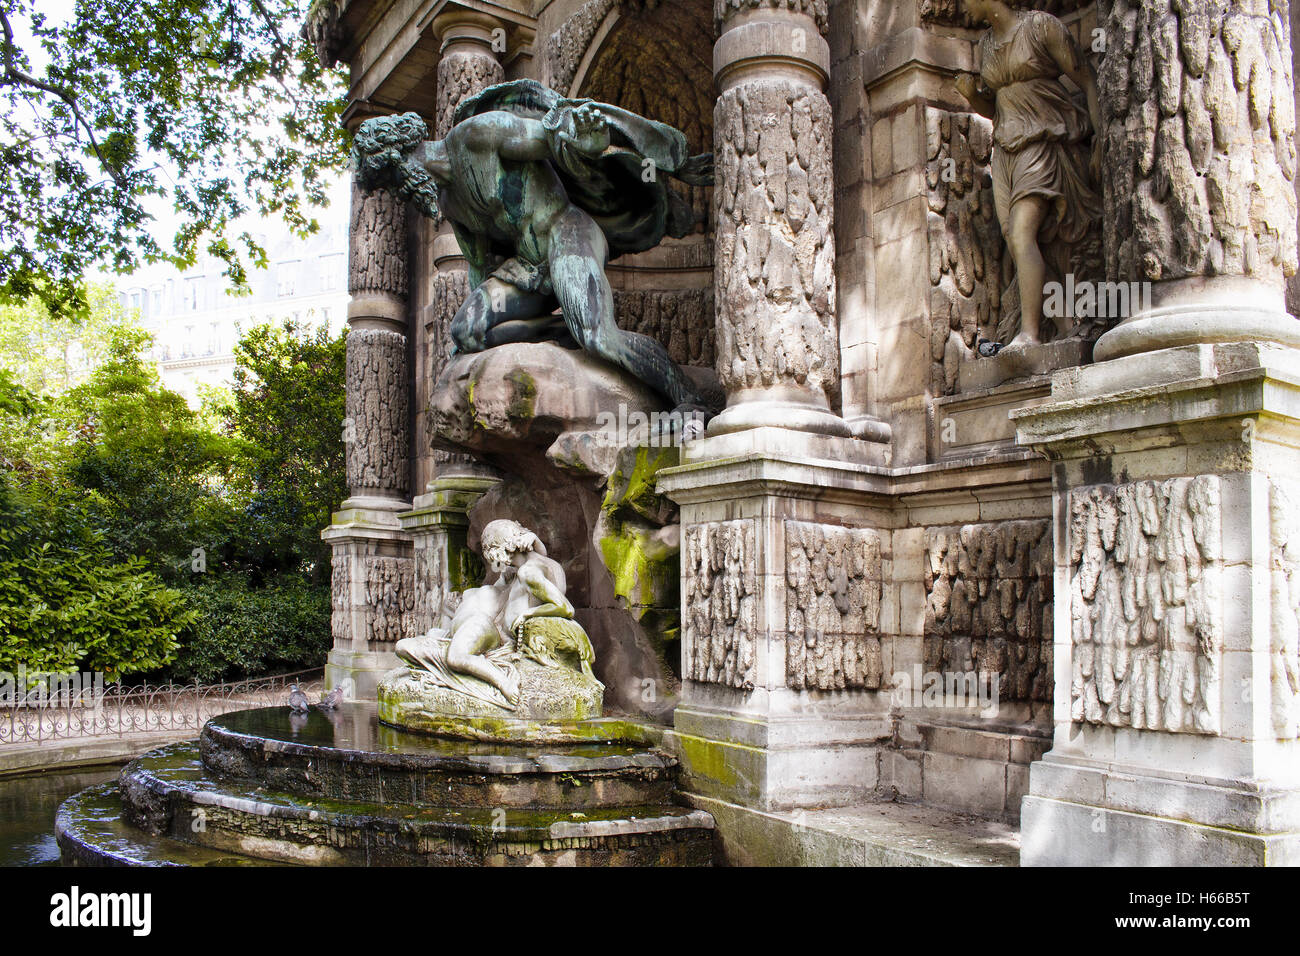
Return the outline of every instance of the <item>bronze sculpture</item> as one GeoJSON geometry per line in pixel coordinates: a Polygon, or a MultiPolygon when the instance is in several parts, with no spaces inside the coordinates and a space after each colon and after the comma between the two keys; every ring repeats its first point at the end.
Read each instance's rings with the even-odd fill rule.
{"type": "Polygon", "coordinates": [[[690,206],[664,181],[670,177],[691,185],[712,184],[712,158],[708,154],[689,156],[682,132],[608,104],[568,99],[532,80],[516,80],[487,88],[458,105],[452,127],[442,140],[426,141],[427,128],[417,113],[367,120],[357,132],[354,148],[358,182],[366,189],[387,188],[410,200],[428,216],[448,219],[470,267],[472,291],[453,319],[450,332],[458,351],[472,352],[507,343],[553,339],[565,329],[581,347],[619,366],[659,392],[682,412],[704,410],[700,395],[658,341],[619,329],[615,322],[613,294],[603,270],[609,258],[654,247],[665,235],[684,236],[694,225],[690,206]],[[558,329],[553,310],[561,306],[563,329],[558,329]]]}

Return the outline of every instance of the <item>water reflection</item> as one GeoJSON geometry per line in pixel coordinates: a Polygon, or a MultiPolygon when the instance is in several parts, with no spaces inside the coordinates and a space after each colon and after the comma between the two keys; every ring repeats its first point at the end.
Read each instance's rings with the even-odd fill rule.
{"type": "Polygon", "coordinates": [[[71,795],[88,787],[116,780],[120,767],[108,766],[64,771],[51,771],[24,776],[0,778],[0,866],[33,866],[57,864],[60,856],[54,833],[54,820],[59,805],[71,795]]]}

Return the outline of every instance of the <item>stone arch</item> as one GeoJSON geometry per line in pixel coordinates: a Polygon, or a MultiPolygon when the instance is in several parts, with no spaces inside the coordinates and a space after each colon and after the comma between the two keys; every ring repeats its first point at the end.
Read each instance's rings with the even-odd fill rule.
{"type": "MultiPolygon", "coordinates": [[[[711,0],[598,0],[579,11],[587,19],[576,26],[591,37],[579,56],[571,49],[571,79],[563,93],[610,103],[682,129],[692,153],[710,152],[713,144],[714,83],[712,70],[713,18],[711,0]]],[[[619,325],[658,338],[680,364],[713,367],[712,189],[674,184],[696,211],[696,231],[682,239],[669,239],[653,250],[616,259],[607,270],[617,295],[619,325]]],[[[554,79],[559,82],[569,70],[564,68],[554,79]]]]}

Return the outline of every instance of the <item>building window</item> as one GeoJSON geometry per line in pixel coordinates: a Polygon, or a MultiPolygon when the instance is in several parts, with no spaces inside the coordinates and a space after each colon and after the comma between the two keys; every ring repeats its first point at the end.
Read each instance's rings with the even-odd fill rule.
{"type": "Polygon", "coordinates": [[[337,255],[327,255],[320,258],[320,291],[336,291],[339,287],[340,270],[343,265],[343,256],[337,255]]]}
{"type": "Polygon", "coordinates": [[[296,281],[299,263],[296,259],[280,263],[277,267],[277,296],[282,297],[294,296],[296,292],[296,281]]]}

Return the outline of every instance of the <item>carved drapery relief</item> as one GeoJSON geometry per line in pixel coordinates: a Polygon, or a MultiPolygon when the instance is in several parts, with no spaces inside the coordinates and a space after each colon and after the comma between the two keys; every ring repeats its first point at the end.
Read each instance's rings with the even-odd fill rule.
{"type": "Polygon", "coordinates": [[[997,218],[989,169],[992,145],[992,121],[973,113],[953,113],[932,107],[925,108],[931,301],[931,395],[954,394],[960,361],[973,355],[979,338],[996,338],[1004,288],[1014,295],[1014,268],[1005,248],[997,218]]]}
{"type": "Polygon", "coordinates": [[[1214,734],[1220,727],[1220,675],[1223,631],[1220,479],[1215,475],[1115,485],[1099,485],[1070,492],[1069,539],[1072,634],[1071,720],[1115,726],[1214,734]]]}
{"type": "Polygon", "coordinates": [[[1197,0],[1114,0],[1104,21],[1106,48],[1099,75],[1101,108],[1106,130],[1106,269],[1109,276],[1151,280],[1222,274],[1278,280],[1296,269],[1296,224],[1294,110],[1288,5],[1280,1],[1250,3],[1234,0],[1209,5],[1197,0]]]}
{"type": "Polygon", "coordinates": [[[336,547],[332,555],[331,566],[331,634],[335,642],[350,640],[353,636],[351,632],[351,600],[352,556],[341,548],[336,547]]]}
{"type": "Polygon", "coordinates": [[[682,664],[684,679],[748,690],[754,688],[758,590],[754,522],[750,519],[694,524],[685,529],[682,562],[683,635],[682,664]]]}
{"type": "Polygon", "coordinates": [[[719,96],[715,110],[716,209],[715,286],[717,296],[718,373],[727,391],[796,383],[834,394],[838,372],[838,348],[834,294],[834,244],[832,230],[831,118],[829,102],[822,93],[776,78],[740,84],[719,96]]]}
{"type": "Polygon", "coordinates": [[[1271,621],[1271,707],[1274,730],[1279,738],[1293,738],[1300,735],[1300,485],[1293,483],[1288,487],[1274,480],[1270,485],[1270,553],[1269,558],[1271,621]]]}
{"type": "Polygon", "coordinates": [[[1053,540],[1048,519],[1029,519],[927,529],[926,535],[927,599],[924,627],[924,664],[927,672],[973,671],[999,675],[998,694],[1002,700],[1052,701],[1053,540]]]}
{"type": "Polygon", "coordinates": [[[349,550],[348,544],[336,548],[332,558],[331,585],[331,632],[335,641],[356,641],[363,647],[376,643],[391,643],[411,633],[415,622],[411,612],[415,606],[415,578],[412,559],[403,557],[358,554],[349,550]],[[352,633],[359,611],[361,620],[360,633],[352,633]],[[359,586],[363,602],[358,606],[354,601],[359,586]]]}
{"type": "Polygon", "coordinates": [[[714,297],[711,289],[672,291],[615,291],[616,320],[620,328],[645,334],[661,343],[674,361],[682,365],[712,367],[715,361],[713,319],[714,311],[714,297]]]}
{"type": "Polygon", "coordinates": [[[349,256],[349,291],[354,295],[384,293],[401,297],[407,295],[408,279],[406,248],[406,205],[384,189],[367,193],[354,184],[352,196],[349,256]]]}
{"type": "Polygon", "coordinates": [[[415,583],[413,562],[410,558],[371,556],[363,559],[366,604],[368,632],[365,636],[370,643],[382,642],[393,643],[404,637],[412,635],[415,583]]]}
{"type": "Polygon", "coordinates": [[[881,685],[883,670],[880,639],[878,635],[881,591],[881,550],[879,534],[872,529],[854,529],[788,520],[785,524],[786,548],[786,685],[793,689],[838,690],[848,688],[878,689],[881,685]]]}
{"type": "Polygon", "coordinates": [[[407,366],[406,336],[398,332],[362,327],[349,332],[346,344],[346,459],[348,483],[352,492],[386,492],[404,498],[409,490],[408,458],[409,454],[407,366]]]}

